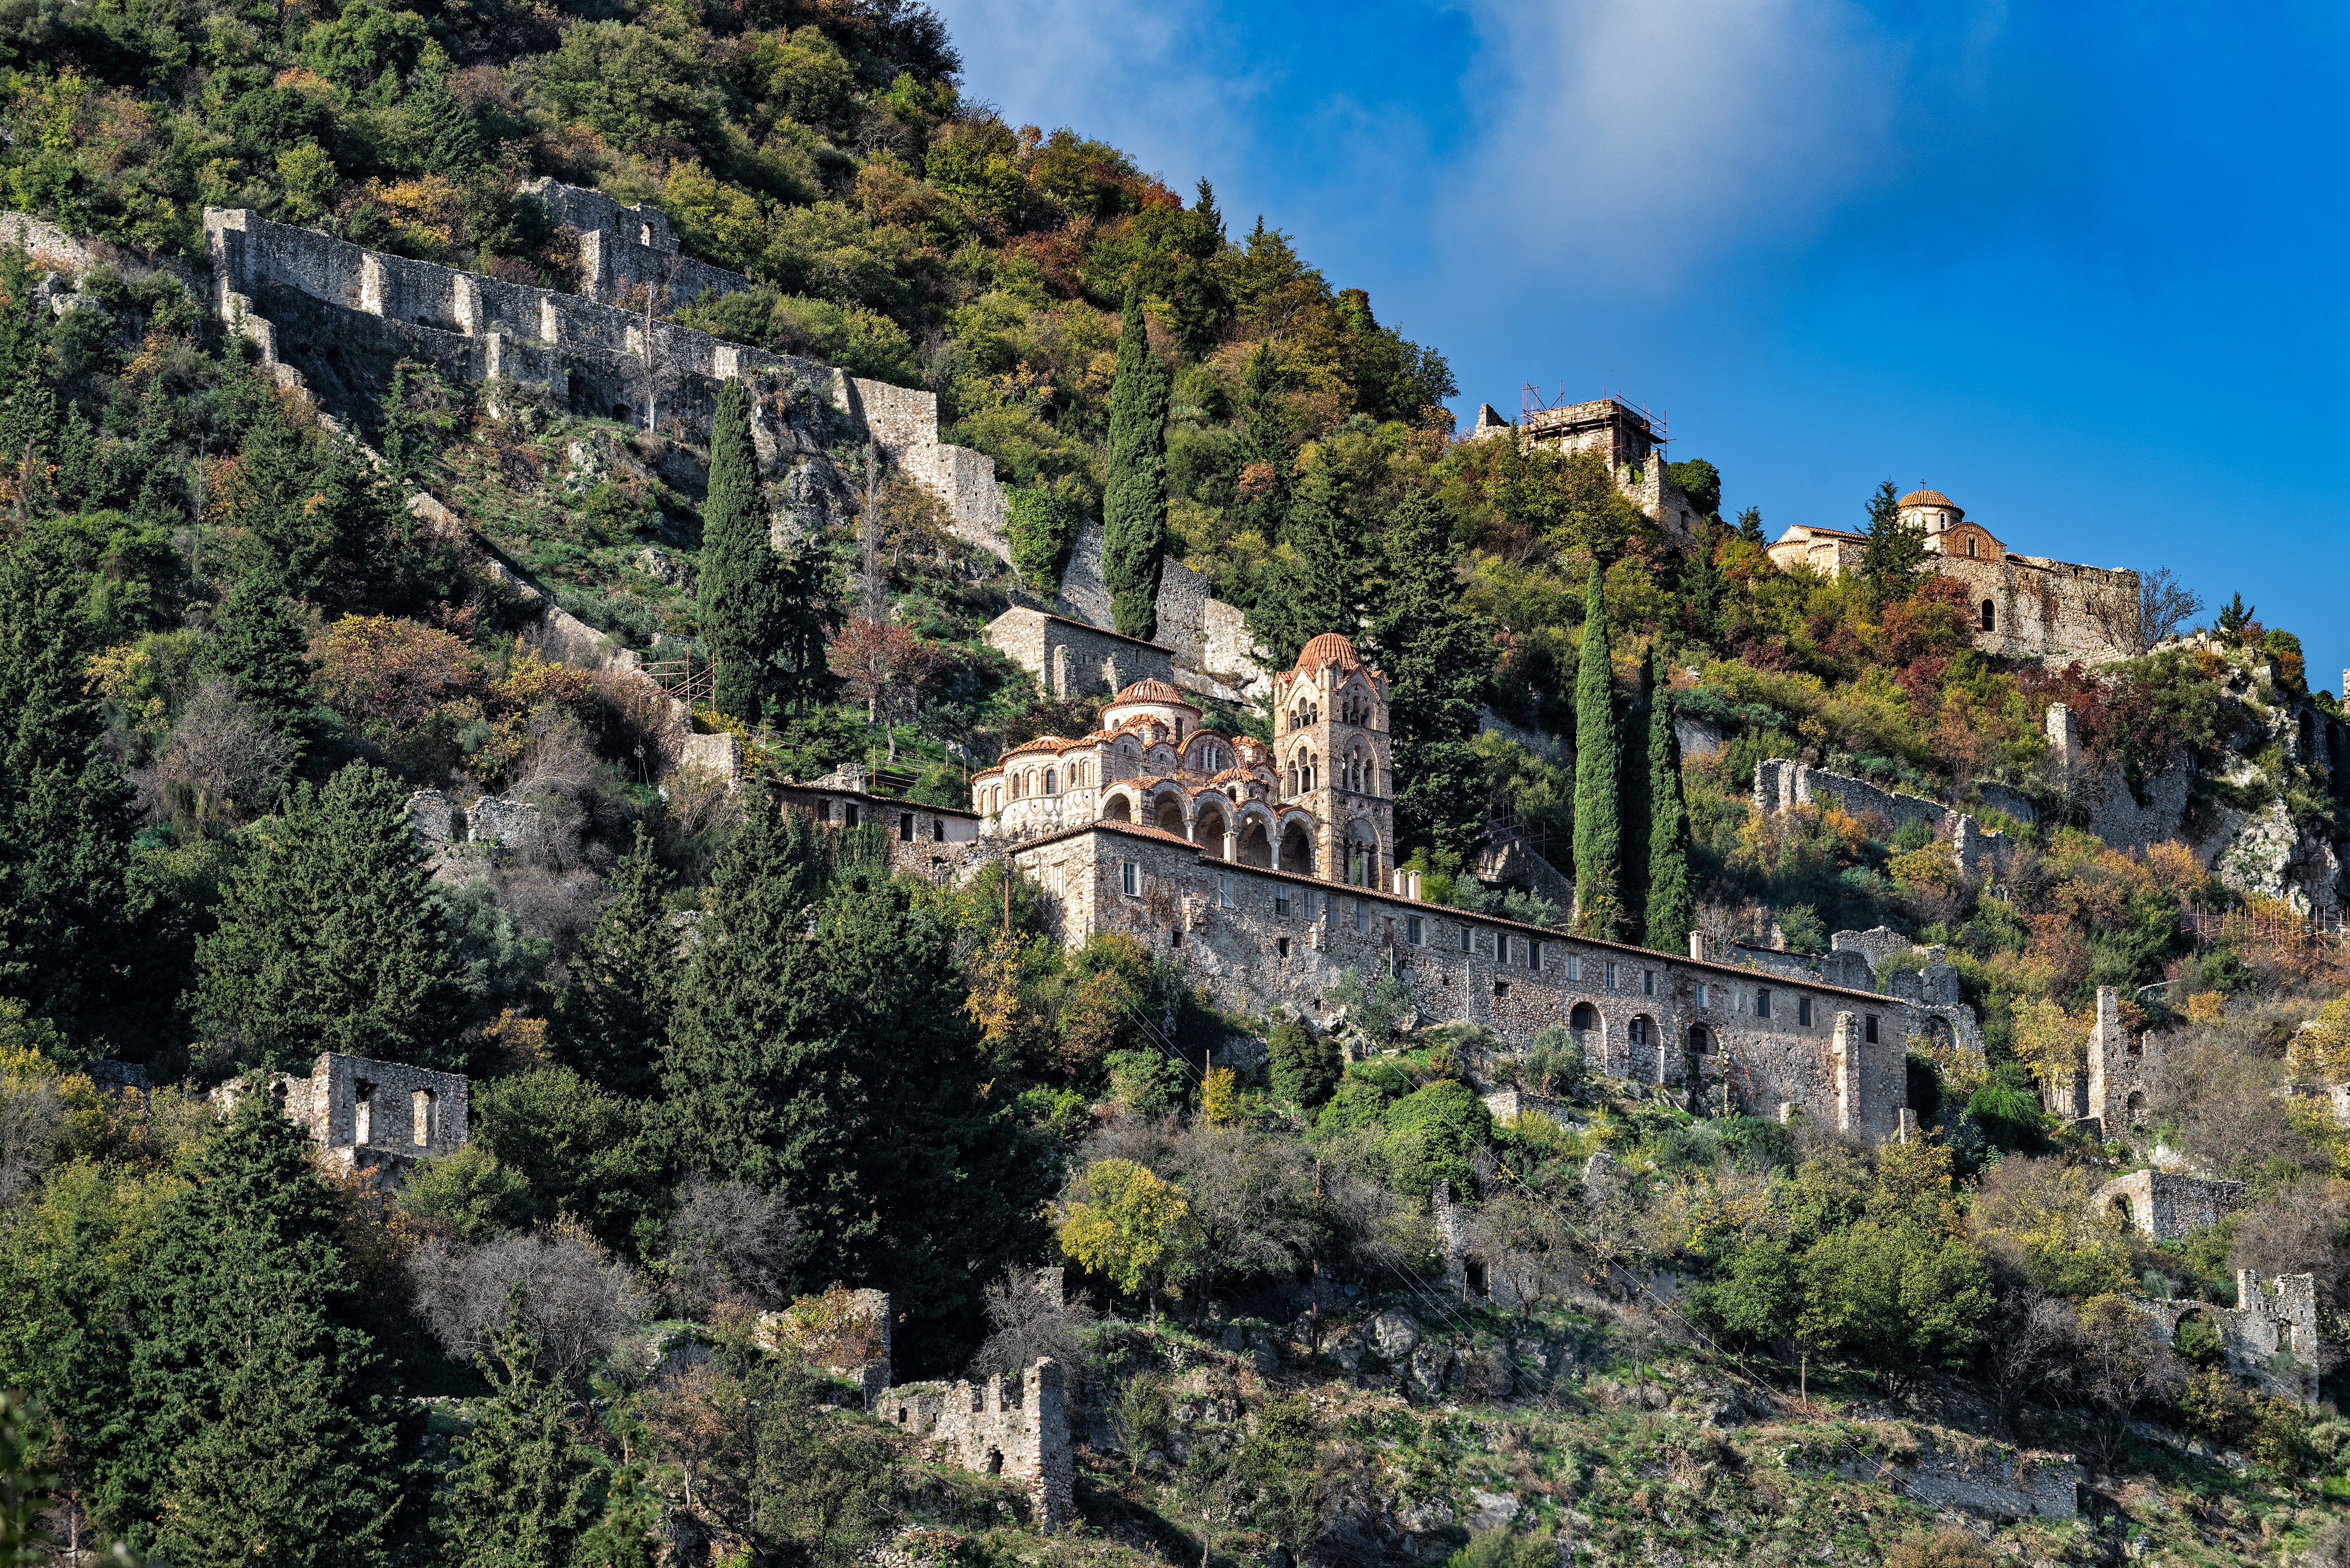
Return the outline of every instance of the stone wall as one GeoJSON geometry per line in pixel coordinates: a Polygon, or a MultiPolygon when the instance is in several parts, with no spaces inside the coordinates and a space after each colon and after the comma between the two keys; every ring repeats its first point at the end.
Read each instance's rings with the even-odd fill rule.
{"type": "Polygon", "coordinates": [[[1024,607],[1016,607],[991,621],[983,633],[989,643],[1036,678],[1046,695],[1056,698],[1083,693],[1112,695],[1128,685],[1149,678],[1174,682],[1174,657],[1170,649],[1024,607]]]}
{"type": "Polygon", "coordinates": [[[837,828],[870,824],[886,831],[893,869],[940,882],[957,881],[998,856],[994,848],[980,843],[980,815],[968,811],[873,795],[867,788],[862,764],[847,764],[827,777],[806,784],[787,780],[767,785],[768,796],[779,808],[803,811],[816,821],[837,828]]]}
{"type": "Polygon", "coordinates": [[[327,1150],[331,1162],[347,1170],[446,1154],[466,1143],[469,1121],[469,1081],[464,1076],[328,1052],[318,1056],[307,1078],[281,1074],[268,1085],[272,1100],[315,1141],[327,1150]]]}
{"type": "Polygon", "coordinates": [[[2320,1345],[2314,1275],[2306,1273],[2269,1278],[2246,1269],[2237,1273],[2237,1307],[2228,1308],[2199,1302],[2130,1300],[2133,1306],[2154,1320],[2167,1341],[2174,1342],[2180,1324],[2189,1317],[2203,1317],[2220,1331],[2228,1368],[2257,1390],[2314,1403],[2317,1399],[2320,1345]]]}
{"type": "Polygon", "coordinates": [[[1045,1358],[1028,1367],[1016,1384],[1008,1385],[1001,1375],[991,1376],[982,1386],[964,1381],[891,1386],[880,1396],[876,1413],[912,1436],[935,1445],[950,1463],[972,1471],[1016,1476],[1027,1483],[1034,1529],[1053,1533],[1074,1518],[1074,1462],[1061,1366],[1045,1358]]]}
{"type": "Polygon", "coordinates": [[[1957,582],[1969,592],[1977,648],[1988,653],[2059,662],[2075,659],[2093,664],[2126,657],[2097,628],[2092,607],[2105,596],[2126,596],[2134,602],[2139,592],[2138,574],[2126,569],[2107,569],[2007,553],[1996,559],[1936,553],[1928,556],[1927,566],[1936,574],[1957,582]],[[1991,606],[1992,625],[1987,631],[1981,627],[1983,605],[1991,606]]]}
{"type": "MultiPolygon", "coordinates": [[[[575,411],[674,433],[694,445],[706,445],[718,388],[732,376],[753,381],[763,400],[824,396],[847,421],[848,440],[873,440],[907,475],[941,499],[957,535],[1003,554],[1003,508],[991,459],[939,442],[934,395],[851,378],[816,362],[738,345],[614,304],[637,284],[660,281],[673,307],[706,291],[751,287],[749,280],[677,254],[667,223],[650,207],[623,208],[599,193],[543,183],[538,193],[581,233],[582,295],[543,289],[370,251],[315,231],[274,223],[246,210],[207,210],[204,220],[218,311],[230,330],[252,338],[278,380],[348,399],[373,397],[398,358],[413,358],[459,380],[513,380],[575,411]]],[[[763,438],[760,456],[778,480],[779,456],[763,438]]]]}
{"type": "MultiPolygon", "coordinates": [[[[1270,684],[1270,674],[1258,663],[1243,610],[1211,597],[1207,577],[1170,559],[1163,565],[1156,611],[1158,645],[1166,649],[1171,659],[1170,672],[1161,678],[1186,689],[1228,701],[1245,701],[1270,684]]],[[[1056,616],[1101,629],[1114,627],[1111,598],[1102,575],[1103,527],[1090,520],[1077,531],[1052,610],[1056,616]]]]}
{"type": "Polygon", "coordinates": [[[1422,1024],[1461,1019],[1490,1027],[1513,1049],[1523,1049],[1542,1026],[1565,1023],[1580,1037],[1595,1071],[1621,1079],[1714,1092],[1724,1085],[1736,1104],[1762,1115],[1785,1102],[1869,1137],[1892,1137],[1906,1102],[1906,1006],[1901,1001],[1796,981],[1760,984],[1752,972],[1580,938],[1398,897],[1203,857],[1198,846],[1151,829],[1100,822],[1014,847],[1008,854],[1045,896],[1049,925],[1064,943],[1077,944],[1097,930],[1124,930],[1172,959],[1225,1005],[1253,1012],[1289,1007],[1327,1030],[1342,1018],[1330,994],[1345,973],[1395,973],[1407,983],[1422,1024]]]}
{"type": "Polygon", "coordinates": [[[1804,804],[1835,804],[1856,817],[1878,819],[1887,836],[1906,825],[1923,825],[1950,845],[1953,859],[1962,875],[1974,878],[2000,875],[2010,862],[2016,842],[2005,834],[1982,828],[1972,816],[1925,797],[1884,789],[1861,780],[1820,770],[1794,759],[1773,758],[1758,762],[1753,790],[1753,808],[1765,815],[1804,804]]]}
{"type": "Polygon", "coordinates": [[[2172,1172],[2147,1169],[2108,1181],[2098,1192],[2093,1203],[2097,1210],[2116,1211],[2149,1240],[2158,1242],[2180,1240],[2191,1230],[2217,1223],[2242,1205],[2248,1189],[2243,1182],[2202,1179],[2172,1172]]]}

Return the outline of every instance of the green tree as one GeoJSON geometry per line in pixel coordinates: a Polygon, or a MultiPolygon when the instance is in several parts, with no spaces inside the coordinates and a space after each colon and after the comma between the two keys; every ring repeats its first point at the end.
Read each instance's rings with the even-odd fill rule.
{"type": "Polygon", "coordinates": [[[751,436],[749,394],[741,378],[729,378],[720,390],[714,420],[703,521],[699,590],[702,636],[716,664],[713,702],[723,713],[755,719],[762,715],[770,689],[770,664],[784,630],[783,563],[772,545],[769,521],[751,436]]]}
{"type": "Polygon", "coordinates": [[[131,798],[119,765],[101,750],[105,720],[85,684],[84,666],[96,643],[68,555],[52,528],[27,527],[0,553],[0,996],[15,997],[65,1033],[74,1052],[145,1057],[159,1045],[171,1021],[172,992],[182,982],[183,957],[164,947],[170,913],[133,869],[131,798]]]}
{"type": "Polygon", "coordinates": [[[943,1362],[981,1329],[978,1286],[1041,1240],[1035,1213],[1053,1182],[1046,1147],[1014,1124],[1010,1096],[985,1097],[982,1058],[948,925],[870,865],[844,870],[827,897],[815,828],[754,812],[717,865],[702,938],[679,994],[664,1070],[671,1155],[679,1165],[786,1192],[804,1221],[807,1272],[815,1278],[865,1278],[892,1292],[913,1319],[930,1324],[931,1355],[943,1362]]]}
{"type": "Polygon", "coordinates": [[[454,1466],[438,1529],[444,1543],[443,1561],[457,1568],[561,1568],[588,1519],[583,1499],[590,1473],[579,1454],[567,1418],[571,1396],[560,1383],[538,1376],[539,1345],[523,1318],[523,1284],[511,1291],[506,1321],[476,1362],[493,1394],[477,1407],[473,1427],[453,1444],[454,1466]]]}
{"type": "Polygon", "coordinates": [[[1646,946],[1661,952],[1685,954],[1696,915],[1690,862],[1690,837],[1689,819],[1682,792],[1679,748],[1661,653],[1652,653],[1651,707],[1648,753],[1649,770],[1649,850],[1645,908],[1646,946]]]}
{"type": "Polygon", "coordinates": [[[1156,604],[1166,547],[1168,499],[1165,428],[1170,396],[1170,378],[1150,348],[1139,293],[1129,287],[1125,300],[1108,417],[1107,470],[1104,498],[1103,576],[1111,595],[1114,627],[1123,635],[1149,639],[1157,635],[1156,604]]]}
{"type": "Polygon", "coordinates": [[[197,943],[195,1014],[205,1029],[244,1048],[249,1060],[281,1070],[306,1066],[322,1049],[445,1068],[462,1064],[457,1035],[460,999],[452,956],[431,890],[431,873],[411,833],[406,791],[389,773],[356,762],[335,774],[322,789],[299,782],[288,794],[282,816],[260,827],[249,857],[224,879],[217,930],[197,943]]]}
{"type": "Polygon", "coordinates": [[[615,1093],[643,1096],[658,1087],[660,1046],[667,1034],[675,976],[679,969],[678,933],[671,925],[665,899],[671,878],[656,857],[653,835],[639,822],[630,853],[613,869],[614,895],[571,967],[578,983],[562,995],[554,1030],[557,1052],[580,1073],[615,1093]]]}
{"type": "Polygon", "coordinates": [[[1716,466],[1702,458],[1665,463],[1666,479],[1690,502],[1697,520],[1719,519],[1721,493],[1721,477],[1716,466]]]}
{"type": "Polygon", "coordinates": [[[217,634],[205,651],[211,667],[234,683],[241,696],[265,712],[278,731],[299,748],[307,742],[314,706],[303,633],[271,579],[251,576],[238,580],[218,609],[217,634]]]}
{"type": "Polygon", "coordinates": [[[1958,1369],[1970,1355],[1991,1300],[1990,1264],[1964,1239],[1904,1220],[1866,1218],[1821,1236],[1803,1256],[1804,1305],[1796,1320],[1799,1331],[1811,1344],[1870,1363],[1889,1390],[1909,1385],[1927,1368],[1958,1369]]]}
{"type": "Polygon", "coordinates": [[[1619,877],[1620,832],[1617,789],[1621,761],[1615,709],[1612,659],[1601,569],[1595,561],[1587,580],[1585,621],[1576,688],[1576,781],[1574,853],[1577,898],[1576,925],[1584,934],[1605,937],[1613,932],[1620,912],[1619,877]]]}
{"type": "Polygon", "coordinates": [[[472,1128],[473,1140],[525,1183],[528,1219],[548,1224],[566,1214],[576,1217],[615,1250],[643,1253],[657,1245],[664,1200],[661,1183],[666,1166],[660,1153],[654,1109],[637,1101],[605,1093],[567,1068],[549,1066],[481,1084],[473,1094],[472,1128]]]}
{"type": "Polygon", "coordinates": [[[1270,545],[1285,537],[1295,462],[1291,444],[1292,421],[1285,395],[1285,379],[1270,341],[1261,339],[1243,365],[1241,406],[1243,469],[1233,504],[1233,519],[1241,529],[1257,532],[1270,545]]]}
{"type": "Polygon", "coordinates": [[[400,1425],[369,1335],[357,1324],[355,1293],[339,1241],[334,1197],[309,1167],[309,1142],[255,1085],[183,1167],[188,1180],[161,1205],[115,1318],[63,1389],[58,1412],[69,1427],[91,1432],[89,1510],[140,1552],[161,1544],[176,1564],[251,1562],[359,1565],[379,1563],[403,1481],[400,1425]]]}
{"type": "Polygon", "coordinates": [[[1898,486],[1889,479],[1881,482],[1867,505],[1867,519],[1859,573],[1874,601],[1882,604],[1907,597],[1917,585],[1918,575],[1929,554],[1923,531],[1901,519],[1898,510],[1898,486]]]}
{"type": "Polygon", "coordinates": [[[1399,840],[1461,853],[1482,824],[1482,765],[1474,747],[1491,675],[1493,645],[1491,624],[1466,607],[1453,566],[1450,522],[1437,501],[1416,496],[1396,509],[1380,543],[1386,566],[1384,588],[1372,618],[1371,639],[1389,684],[1389,714],[1399,840]]]}
{"type": "Polygon", "coordinates": [[[1249,611],[1249,628],[1278,669],[1289,669],[1311,638],[1330,631],[1356,637],[1367,605],[1370,584],[1366,566],[1367,548],[1361,526],[1350,513],[1329,474],[1319,468],[1307,471],[1297,482],[1289,505],[1288,532],[1295,550],[1294,558],[1274,575],[1274,591],[1261,595],[1249,611]]]}
{"type": "Polygon", "coordinates": [[[1267,1037],[1270,1085],[1276,1096],[1310,1108],[1326,1102],[1336,1085],[1345,1066],[1334,1035],[1316,1035],[1301,1022],[1292,1020],[1276,1026],[1267,1037]]]}
{"type": "Polygon", "coordinates": [[[1742,511],[1738,519],[1738,532],[1742,538],[1752,544],[1761,545],[1766,542],[1762,515],[1759,507],[1750,506],[1742,511]]]}

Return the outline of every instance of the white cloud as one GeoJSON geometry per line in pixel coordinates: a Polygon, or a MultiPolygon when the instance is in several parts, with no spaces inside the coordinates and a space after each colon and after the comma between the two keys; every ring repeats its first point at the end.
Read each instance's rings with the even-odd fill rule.
{"type": "Polygon", "coordinates": [[[1802,237],[1844,200],[1889,171],[1888,139],[1900,75],[1899,50],[1858,7],[1835,0],[1580,0],[1575,5],[1523,5],[1521,0],[1471,0],[1482,46],[1471,101],[1486,107],[1472,172],[1450,200],[1442,226],[1460,253],[1475,252],[1481,268],[1523,274],[1575,270],[1582,283],[1662,292],[1734,247],[1802,237]]]}

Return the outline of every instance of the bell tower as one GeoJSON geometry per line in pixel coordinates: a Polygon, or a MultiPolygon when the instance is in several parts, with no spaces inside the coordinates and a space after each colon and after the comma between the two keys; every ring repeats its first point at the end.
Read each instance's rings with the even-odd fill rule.
{"type": "Polygon", "coordinates": [[[1361,659],[1348,638],[1336,632],[1318,635],[1306,644],[1295,667],[1276,679],[1274,759],[1283,801],[1305,806],[1316,816],[1315,874],[1325,880],[1375,888],[1384,888],[1395,865],[1392,771],[1386,677],[1361,659]]]}

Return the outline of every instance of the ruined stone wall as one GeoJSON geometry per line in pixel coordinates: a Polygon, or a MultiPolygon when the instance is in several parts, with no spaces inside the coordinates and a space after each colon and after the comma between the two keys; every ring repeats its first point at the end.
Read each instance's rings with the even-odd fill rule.
{"type": "Polygon", "coordinates": [[[1792,759],[1773,758],[1758,762],[1752,796],[1755,811],[1766,815],[1785,811],[1799,804],[1835,804],[1856,817],[1877,816],[1890,832],[1910,824],[1923,825],[1950,845],[1953,861],[1962,874],[1973,879],[2000,874],[2010,862],[2016,842],[2005,834],[1982,828],[1972,816],[1925,797],[1886,790],[1859,779],[1830,773],[1792,759]]]}
{"type": "Polygon", "coordinates": [[[980,843],[980,818],[976,813],[873,795],[862,786],[863,767],[853,765],[839,772],[858,774],[858,784],[835,776],[806,784],[787,782],[767,785],[769,797],[778,808],[802,811],[817,822],[837,828],[870,824],[885,831],[892,869],[938,882],[955,882],[998,857],[995,847],[980,843]]]}
{"type": "Polygon", "coordinates": [[[1377,892],[1203,857],[1198,848],[1151,830],[1098,823],[1008,852],[1044,893],[1054,934],[1072,945],[1100,930],[1123,930],[1171,957],[1226,1005],[1255,1012],[1284,1006],[1331,1028],[1340,1016],[1329,995],[1346,971],[1401,977],[1424,1024],[1461,1018],[1490,1028],[1513,1049],[1523,1049],[1544,1025],[1565,1024],[1576,1032],[1596,1071],[1627,1080],[1689,1086],[1690,1046],[1698,1046],[1700,1075],[1761,1115],[1786,1102],[1872,1137],[1891,1136],[1906,1101],[1905,1007],[1899,1000],[1832,990],[1579,938],[1377,892]],[[1839,1013],[1852,1018],[1851,1037],[1840,1061],[1832,1045],[1839,1013]]]}
{"type": "Polygon", "coordinates": [[[2317,1398],[2320,1347],[2314,1275],[2306,1273],[2270,1278],[2248,1270],[2237,1272],[2237,1306],[2230,1308],[2189,1301],[2156,1302],[2131,1298],[2131,1305],[2154,1320],[2167,1342],[2174,1342],[2180,1324],[2189,1317],[2203,1317],[2220,1331],[2228,1368],[2260,1391],[2314,1403],[2317,1398]]]}
{"type": "Polygon", "coordinates": [[[816,362],[738,345],[613,304],[633,282],[662,281],[672,307],[707,291],[751,287],[749,280],[677,254],[668,225],[652,208],[622,208],[599,193],[541,185],[561,219],[582,228],[583,295],[542,289],[373,252],[313,231],[271,222],[245,210],[207,210],[204,223],[222,320],[259,346],[263,362],[281,382],[355,398],[372,396],[396,359],[413,358],[460,380],[513,380],[577,411],[673,432],[695,445],[706,445],[718,388],[732,376],[754,381],[764,399],[823,389],[850,422],[852,437],[872,439],[909,476],[942,500],[956,534],[1003,554],[1002,500],[991,459],[939,442],[934,395],[846,377],[816,362]]]}
{"type": "Polygon", "coordinates": [[[964,1381],[893,1386],[882,1393],[877,1409],[881,1417],[914,1437],[936,1445],[949,1463],[975,1472],[1016,1476],[1027,1483],[1034,1529],[1051,1533],[1074,1518],[1074,1455],[1069,1434],[1062,1366],[1048,1358],[1028,1367],[1016,1384],[1008,1386],[1001,1375],[991,1376],[982,1386],[964,1381]]]}
{"type": "Polygon", "coordinates": [[[385,1156],[411,1159],[447,1153],[465,1144],[469,1121],[469,1081],[464,1076],[328,1052],[318,1056],[309,1077],[281,1075],[270,1084],[271,1097],[316,1143],[349,1157],[385,1156]]]}
{"type": "Polygon", "coordinates": [[[2248,1189],[2243,1182],[2202,1179],[2172,1172],[2147,1169],[2111,1180],[2100,1189],[2094,1202],[2096,1209],[2116,1210],[2144,1236],[2158,1242],[2179,1240],[2192,1230],[2216,1223],[2241,1206],[2248,1189]]]}
{"type": "Polygon", "coordinates": [[[1147,679],[1174,681],[1174,659],[1171,649],[1021,606],[1004,613],[988,625],[983,633],[989,643],[1036,678],[1047,696],[1061,697],[1082,693],[1111,695],[1127,685],[1147,679]]]}

